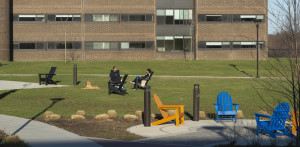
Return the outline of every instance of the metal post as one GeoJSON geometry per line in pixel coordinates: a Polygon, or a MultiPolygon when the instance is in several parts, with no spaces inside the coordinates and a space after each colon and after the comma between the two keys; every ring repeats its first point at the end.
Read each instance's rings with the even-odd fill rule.
{"type": "Polygon", "coordinates": [[[74,64],[73,69],[73,85],[77,86],[77,66],[78,65],[74,64]]]}
{"type": "Polygon", "coordinates": [[[144,119],[143,123],[144,121],[144,125],[145,127],[149,127],[151,126],[150,121],[151,108],[150,105],[151,107],[150,95],[151,93],[148,88],[144,91],[144,113],[143,118],[144,116],[143,120],[144,119]]]}
{"type": "Polygon", "coordinates": [[[199,109],[200,95],[200,91],[199,84],[194,84],[193,100],[193,121],[199,121],[199,109]]]}

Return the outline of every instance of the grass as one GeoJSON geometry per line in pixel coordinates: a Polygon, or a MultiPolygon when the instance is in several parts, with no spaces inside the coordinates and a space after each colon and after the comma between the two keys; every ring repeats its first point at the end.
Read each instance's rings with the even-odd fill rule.
{"type": "MultiPolygon", "coordinates": [[[[91,76],[79,76],[78,78],[81,82],[78,86],[74,86],[59,88],[35,89],[26,89],[13,91],[0,91],[0,95],[7,95],[1,98],[0,103],[0,112],[4,114],[28,118],[30,118],[41,112],[52,104],[51,98],[61,98],[65,99],[58,102],[47,110],[65,117],[69,117],[78,110],[84,110],[87,116],[95,116],[99,114],[107,113],[108,110],[117,110],[118,116],[122,116],[126,114],[134,114],[136,110],[143,110],[143,98],[144,92],[141,90],[133,91],[135,90],[128,89],[129,94],[125,96],[114,95],[107,95],[107,77],[91,76]],[[89,79],[93,83],[91,84],[100,86],[101,90],[84,90],[80,88],[86,87],[85,81],[89,79]]],[[[207,113],[215,113],[215,109],[213,105],[216,101],[217,94],[222,91],[227,91],[232,95],[234,103],[239,103],[240,105],[239,109],[243,110],[244,114],[246,118],[252,118],[254,113],[260,110],[265,110],[265,106],[251,85],[256,82],[249,79],[216,79],[194,78],[168,78],[156,77],[148,83],[152,86],[152,94],[157,93],[165,104],[181,104],[186,105],[186,111],[192,114],[193,90],[193,84],[200,84],[200,110],[204,111],[207,113]]],[[[38,80],[37,76],[28,76],[24,77],[18,76],[0,76],[0,80],[9,80],[35,82],[38,80]]],[[[62,81],[58,84],[64,84],[71,85],[73,77],[65,75],[55,76],[55,80],[62,81]]],[[[151,107],[152,113],[159,113],[159,112],[153,99],[151,99],[151,107]]],[[[273,103],[273,99],[269,96],[265,101],[273,103]]],[[[133,88],[133,84],[127,83],[127,88],[133,88]]],[[[132,80],[132,76],[127,80],[132,80]]]]}
{"type": "MultiPolygon", "coordinates": [[[[110,69],[115,65],[119,68],[122,74],[126,73],[131,75],[144,74],[146,68],[151,68],[155,73],[155,75],[165,75],[188,76],[247,76],[245,73],[252,75],[256,75],[256,61],[189,61],[169,60],[164,61],[100,61],[102,62],[96,61],[74,62],[70,62],[66,64],[63,62],[0,62],[0,74],[30,74],[45,73],[49,72],[50,67],[53,66],[58,67],[57,74],[72,74],[73,70],[73,64],[78,64],[78,74],[109,74],[110,69]]],[[[261,66],[260,70],[263,71],[265,70],[261,67],[269,62],[274,63],[276,59],[270,59],[267,61],[260,61],[261,66]]]]}

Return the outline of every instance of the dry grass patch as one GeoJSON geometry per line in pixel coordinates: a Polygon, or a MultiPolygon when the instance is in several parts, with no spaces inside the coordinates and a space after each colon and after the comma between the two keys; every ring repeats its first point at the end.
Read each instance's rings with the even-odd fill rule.
{"type": "Polygon", "coordinates": [[[206,118],[206,115],[204,111],[199,111],[199,117],[202,118],[206,118]]]}
{"type": "Polygon", "coordinates": [[[85,117],[81,115],[72,115],[71,118],[73,120],[85,120],[85,117]]]}
{"type": "Polygon", "coordinates": [[[50,120],[58,120],[62,117],[60,115],[56,114],[51,114],[49,117],[50,120]]]}
{"type": "Polygon", "coordinates": [[[109,110],[108,113],[109,118],[116,118],[117,116],[117,112],[114,110],[109,110]]]}
{"type": "Polygon", "coordinates": [[[50,115],[54,114],[53,113],[52,111],[46,111],[44,114],[46,119],[50,117],[50,115]]]}
{"type": "Polygon", "coordinates": [[[135,110],[137,111],[135,113],[138,118],[142,118],[142,114],[143,112],[139,110],[135,110]]]}
{"type": "Polygon", "coordinates": [[[130,121],[135,121],[139,118],[135,115],[134,115],[126,114],[128,115],[124,115],[124,119],[130,121]]]}
{"type": "Polygon", "coordinates": [[[156,115],[155,114],[151,114],[151,118],[155,119],[156,117],[156,115]]]}
{"type": "Polygon", "coordinates": [[[168,110],[168,115],[171,116],[176,114],[176,110],[168,110]]]}
{"type": "Polygon", "coordinates": [[[16,144],[20,142],[20,138],[16,135],[12,135],[14,136],[7,136],[5,140],[6,143],[11,144],[16,144]]]}
{"type": "Polygon", "coordinates": [[[241,118],[245,117],[243,115],[243,111],[242,110],[238,110],[237,113],[237,118],[241,119],[241,118]]]}
{"type": "Polygon", "coordinates": [[[84,110],[78,110],[76,113],[76,115],[79,115],[84,116],[86,114],[84,110]]]}
{"type": "Polygon", "coordinates": [[[105,114],[102,114],[95,116],[95,119],[100,120],[107,120],[109,117],[109,115],[105,114]]]}

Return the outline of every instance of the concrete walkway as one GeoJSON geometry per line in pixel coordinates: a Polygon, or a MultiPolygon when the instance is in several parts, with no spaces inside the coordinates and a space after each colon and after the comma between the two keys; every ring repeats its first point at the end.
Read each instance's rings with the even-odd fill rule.
{"type": "MultiPolygon", "coordinates": [[[[157,126],[145,127],[142,125],[135,126],[127,129],[130,132],[142,136],[147,137],[147,139],[138,140],[134,142],[145,143],[161,144],[170,145],[176,145],[197,147],[200,146],[208,147],[223,144],[228,144],[233,141],[237,141],[236,145],[251,145],[257,142],[263,145],[269,145],[273,143],[271,142],[276,142],[276,145],[286,145],[290,143],[290,139],[286,136],[280,136],[275,140],[267,135],[263,135],[257,136],[255,133],[256,124],[255,120],[246,120],[240,119],[236,124],[231,121],[221,121],[217,123],[213,120],[201,120],[197,122],[190,121],[185,121],[185,124],[178,127],[175,126],[174,123],[169,124],[165,124],[157,126]]],[[[290,123],[287,124],[291,125],[290,123]]]]}
{"type": "Polygon", "coordinates": [[[11,134],[15,134],[19,136],[25,142],[32,147],[101,147],[101,145],[99,145],[90,140],[77,135],[59,128],[41,122],[28,120],[29,119],[20,118],[11,116],[1,115],[0,113],[0,130],[4,130],[7,133],[11,135],[11,134]]]}
{"type": "Polygon", "coordinates": [[[47,85],[47,86],[43,84],[44,85],[40,85],[37,83],[24,82],[12,81],[0,80],[0,90],[7,90],[22,89],[26,89],[41,88],[45,88],[62,87],[66,87],[66,85],[47,85]]]}

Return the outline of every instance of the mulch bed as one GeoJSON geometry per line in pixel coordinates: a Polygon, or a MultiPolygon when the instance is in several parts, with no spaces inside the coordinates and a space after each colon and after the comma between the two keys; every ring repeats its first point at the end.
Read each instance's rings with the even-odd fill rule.
{"type": "Polygon", "coordinates": [[[61,119],[57,120],[47,120],[47,121],[43,118],[36,118],[37,121],[39,121],[55,126],[82,136],[90,137],[94,137],[110,139],[123,140],[128,140],[126,141],[133,140],[142,139],[145,138],[128,132],[127,133],[127,128],[137,125],[142,124],[142,120],[141,119],[134,121],[128,121],[121,117],[119,117],[112,119],[100,121],[92,117],[88,117],[87,116],[85,120],[71,120],[70,118],[62,117],[61,119]]]}

